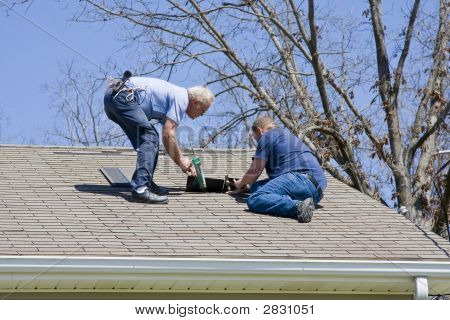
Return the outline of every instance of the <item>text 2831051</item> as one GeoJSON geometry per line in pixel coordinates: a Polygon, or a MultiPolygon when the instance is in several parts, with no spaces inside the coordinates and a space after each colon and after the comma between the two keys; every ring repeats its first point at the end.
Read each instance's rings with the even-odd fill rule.
{"type": "Polygon", "coordinates": [[[309,314],[313,315],[314,311],[313,305],[264,305],[264,314],[273,314],[271,315],[280,314],[301,314],[305,315],[309,314]]]}

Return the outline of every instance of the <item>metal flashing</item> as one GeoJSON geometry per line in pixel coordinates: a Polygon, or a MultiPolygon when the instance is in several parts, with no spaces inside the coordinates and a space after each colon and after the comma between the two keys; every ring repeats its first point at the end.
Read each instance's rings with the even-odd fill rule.
{"type": "Polygon", "coordinates": [[[112,167],[104,167],[100,169],[100,170],[105,177],[111,185],[111,186],[116,187],[125,187],[130,186],[130,182],[126,176],[123,173],[120,168],[112,167]]]}

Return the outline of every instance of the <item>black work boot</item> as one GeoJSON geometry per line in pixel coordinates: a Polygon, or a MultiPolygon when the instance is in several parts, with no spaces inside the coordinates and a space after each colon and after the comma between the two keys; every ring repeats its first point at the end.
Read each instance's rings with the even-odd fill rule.
{"type": "Polygon", "coordinates": [[[158,196],[157,194],[150,192],[147,188],[144,192],[140,193],[137,192],[133,190],[132,193],[132,201],[135,202],[139,202],[157,204],[167,204],[169,201],[167,196],[158,196]]]}
{"type": "Polygon", "coordinates": [[[164,196],[169,194],[169,189],[158,185],[152,181],[150,185],[150,192],[152,192],[160,196],[164,196]]]}
{"type": "Polygon", "coordinates": [[[313,200],[312,198],[308,198],[303,201],[300,201],[297,206],[297,219],[299,223],[308,223],[312,220],[313,212],[314,208],[315,210],[315,205],[313,200]]]}

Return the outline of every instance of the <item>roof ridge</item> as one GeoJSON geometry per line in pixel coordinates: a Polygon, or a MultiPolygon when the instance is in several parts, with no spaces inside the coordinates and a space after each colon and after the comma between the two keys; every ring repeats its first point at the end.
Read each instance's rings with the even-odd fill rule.
{"type": "MultiPolygon", "coordinates": [[[[130,147],[108,146],[79,146],[57,145],[42,145],[20,144],[0,144],[0,148],[4,147],[13,148],[50,149],[67,149],[86,150],[84,149],[91,150],[123,150],[130,151],[134,149],[130,147]]],[[[180,148],[184,152],[188,152],[192,150],[196,151],[207,152],[231,152],[229,151],[238,152],[247,152],[254,151],[254,148],[245,149],[245,148],[236,149],[230,148],[231,149],[223,148],[206,148],[208,149],[200,148],[180,148]]],[[[165,151],[164,149],[160,149],[160,151],[165,151]]]]}
{"type": "Polygon", "coordinates": [[[79,146],[57,145],[43,145],[21,144],[0,144],[0,148],[5,147],[27,148],[46,149],[44,148],[53,149],[105,149],[115,149],[128,150],[132,150],[132,148],[130,147],[107,146],[79,146]]]}

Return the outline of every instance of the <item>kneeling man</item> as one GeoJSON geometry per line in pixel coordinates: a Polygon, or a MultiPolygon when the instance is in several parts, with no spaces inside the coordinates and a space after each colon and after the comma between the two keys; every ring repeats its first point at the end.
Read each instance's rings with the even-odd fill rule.
{"type": "Polygon", "coordinates": [[[294,218],[303,224],[311,221],[315,206],[321,199],[327,184],[325,175],[318,161],[309,148],[288,130],[276,127],[272,118],[264,116],[256,119],[252,126],[253,135],[257,143],[257,148],[251,165],[243,178],[235,181],[236,190],[229,193],[238,193],[243,191],[247,185],[251,185],[250,191],[251,193],[247,200],[247,204],[250,211],[294,218]],[[269,179],[256,182],[265,167],[269,179]]]}

